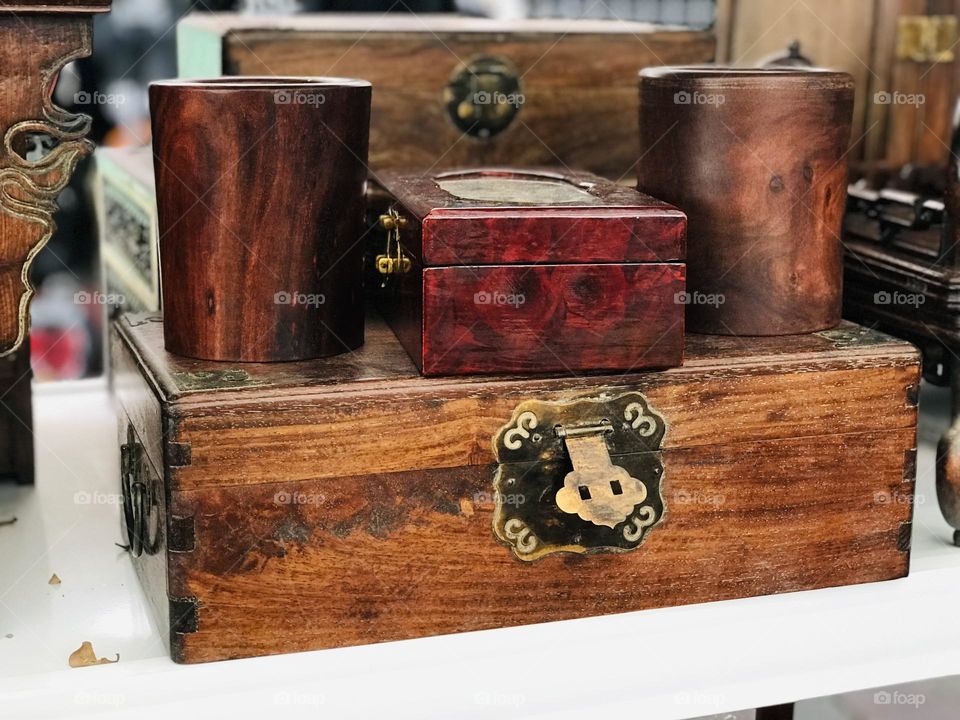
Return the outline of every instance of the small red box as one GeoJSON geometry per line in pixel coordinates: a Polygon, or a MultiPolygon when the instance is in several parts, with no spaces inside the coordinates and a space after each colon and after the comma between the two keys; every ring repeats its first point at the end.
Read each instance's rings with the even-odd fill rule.
{"type": "Polygon", "coordinates": [[[481,169],[429,174],[379,173],[370,201],[386,231],[378,238],[374,264],[382,273],[377,302],[381,312],[424,375],[609,371],[672,367],[683,363],[686,216],[678,209],[636,191],[587,173],[505,169],[481,169]]]}

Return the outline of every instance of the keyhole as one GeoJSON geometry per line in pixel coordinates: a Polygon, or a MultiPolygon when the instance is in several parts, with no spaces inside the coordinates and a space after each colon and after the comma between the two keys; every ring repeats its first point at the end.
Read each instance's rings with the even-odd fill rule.
{"type": "Polygon", "coordinates": [[[622,486],[619,480],[614,480],[610,482],[611,490],[615,496],[623,494],[622,486]]]}
{"type": "Polygon", "coordinates": [[[582,500],[587,501],[591,499],[591,495],[588,487],[584,486],[578,486],[579,493],[582,500]]]}

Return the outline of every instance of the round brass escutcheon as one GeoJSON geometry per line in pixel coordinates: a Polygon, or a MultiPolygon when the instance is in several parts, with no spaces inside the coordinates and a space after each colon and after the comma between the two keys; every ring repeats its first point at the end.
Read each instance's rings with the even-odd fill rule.
{"type": "Polygon", "coordinates": [[[519,74],[516,68],[509,60],[499,57],[479,57],[471,60],[465,65],[460,65],[454,72],[444,92],[444,100],[449,115],[458,129],[475,138],[488,139],[503,131],[511,124],[524,101],[519,74]]]}

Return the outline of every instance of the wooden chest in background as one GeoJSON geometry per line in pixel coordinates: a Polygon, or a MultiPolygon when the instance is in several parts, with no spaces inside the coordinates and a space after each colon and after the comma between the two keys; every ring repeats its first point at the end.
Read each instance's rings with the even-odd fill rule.
{"type": "Polygon", "coordinates": [[[908,573],[914,475],[918,354],[909,344],[854,325],[790,339],[688,336],[686,365],[662,372],[590,376],[421,378],[392,333],[376,317],[368,320],[366,345],[353,353],[311,362],[231,365],[189,360],[164,353],[160,315],[127,315],[115,324],[112,367],[119,409],[124,507],[136,568],[178,662],[196,662],[342,646],[898,578],[908,573]]]}
{"type": "Polygon", "coordinates": [[[652,65],[701,63],[714,59],[714,38],[711,32],[648,24],[590,20],[529,20],[504,23],[482,18],[392,13],[385,15],[302,15],[286,18],[193,14],[178,25],[179,75],[185,77],[232,75],[335,75],[365,79],[373,84],[370,151],[371,168],[435,168],[472,165],[559,165],[588,170],[616,180],[632,174],[638,155],[636,78],[638,69],[652,65]]]}

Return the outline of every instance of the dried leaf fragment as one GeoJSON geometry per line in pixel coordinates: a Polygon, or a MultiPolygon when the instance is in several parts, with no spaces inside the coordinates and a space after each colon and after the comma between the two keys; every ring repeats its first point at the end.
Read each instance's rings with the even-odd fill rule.
{"type": "Polygon", "coordinates": [[[56,573],[53,573],[48,582],[48,584],[53,585],[57,585],[61,584],[61,580],[60,579],[56,573]]]}
{"type": "Polygon", "coordinates": [[[70,655],[68,660],[70,667],[84,667],[96,665],[117,663],[119,660],[119,654],[116,655],[116,659],[112,660],[105,658],[97,658],[96,654],[90,641],[83,641],[80,647],[70,655]]]}

